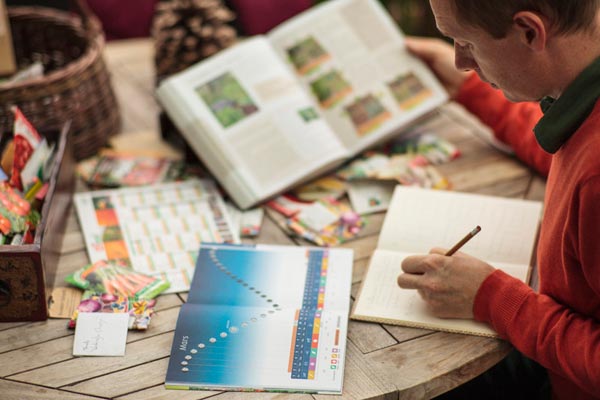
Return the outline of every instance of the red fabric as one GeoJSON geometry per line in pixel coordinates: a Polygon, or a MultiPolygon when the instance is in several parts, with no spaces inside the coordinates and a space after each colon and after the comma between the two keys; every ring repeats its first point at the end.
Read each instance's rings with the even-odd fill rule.
{"type": "MultiPolygon", "coordinates": [[[[86,0],[92,10],[99,18],[103,25],[107,40],[149,36],[155,7],[158,0],[86,0]]],[[[232,7],[237,16],[244,34],[249,35],[264,33],[284,21],[313,5],[313,0],[231,0],[232,7]]]]}
{"type": "Polygon", "coordinates": [[[252,35],[265,33],[277,25],[304,10],[312,6],[314,0],[230,0],[236,12],[245,35],[252,35]]]}
{"type": "Polygon", "coordinates": [[[86,0],[89,6],[102,23],[106,38],[108,40],[149,36],[156,3],[159,0],[86,0]]]}
{"type": "MultiPolygon", "coordinates": [[[[600,158],[597,153],[600,148],[600,101],[593,112],[572,137],[553,155],[548,177],[545,200],[545,211],[537,250],[540,289],[538,294],[525,284],[498,270],[485,280],[477,294],[474,307],[475,319],[489,323],[504,338],[510,341],[516,348],[548,369],[552,384],[554,399],[600,399],[600,247],[597,242],[600,235],[600,158]]],[[[537,104],[529,103],[510,104],[499,92],[473,77],[463,87],[457,98],[470,110],[489,123],[500,139],[514,146],[515,153],[543,173],[550,164],[548,157],[533,139],[531,129],[542,115],[537,104]]]]}

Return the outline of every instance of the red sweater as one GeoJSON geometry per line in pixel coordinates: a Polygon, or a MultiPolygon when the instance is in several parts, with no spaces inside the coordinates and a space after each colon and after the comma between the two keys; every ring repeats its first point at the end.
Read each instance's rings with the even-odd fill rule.
{"type": "Polygon", "coordinates": [[[537,260],[540,284],[539,293],[534,292],[530,287],[498,270],[484,281],[477,294],[474,306],[475,319],[489,323],[504,338],[511,342],[518,350],[547,368],[551,380],[554,399],[600,399],[600,102],[597,102],[591,114],[553,156],[544,152],[535,139],[532,129],[543,115],[537,103],[511,103],[498,91],[480,81],[474,74],[463,86],[456,99],[493,129],[498,139],[510,145],[518,157],[544,175],[548,174],[545,198],[545,209],[537,251],[537,260]]]}

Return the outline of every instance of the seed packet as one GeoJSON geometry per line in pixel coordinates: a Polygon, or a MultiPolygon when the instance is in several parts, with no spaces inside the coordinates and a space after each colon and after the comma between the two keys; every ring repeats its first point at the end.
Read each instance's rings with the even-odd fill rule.
{"type": "Polygon", "coordinates": [[[78,172],[83,179],[90,185],[94,187],[107,187],[138,186],[171,181],[179,179],[182,174],[184,167],[184,162],[159,157],[141,156],[119,152],[112,150],[102,150],[99,155],[88,160],[84,160],[78,167],[78,172]]]}
{"type": "Polygon", "coordinates": [[[145,330],[148,328],[151,318],[154,313],[155,299],[149,300],[141,300],[129,299],[125,297],[107,293],[101,293],[95,294],[92,292],[88,291],[83,294],[82,300],[74,312],[68,324],[68,328],[75,329],[77,318],[80,312],[125,313],[129,314],[129,320],[128,329],[135,330],[145,330]]]}
{"type": "Polygon", "coordinates": [[[286,227],[294,234],[319,246],[331,246],[339,244],[357,236],[366,223],[365,219],[355,212],[345,203],[330,198],[316,201],[308,208],[293,217],[286,220],[286,227]]]}
{"type": "Polygon", "coordinates": [[[154,298],[159,294],[166,290],[170,285],[168,281],[142,273],[137,272],[126,266],[120,265],[114,260],[108,261],[100,260],[76,271],[65,278],[66,281],[76,287],[95,293],[106,293],[140,300],[144,299],[148,300],[154,298]]]}
{"type": "Polygon", "coordinates": [[[14,106],[12,109],[14,114],[14,129],[13,133],[14,137],[14,152],[11,176],[10,181],[10,185],[22,191],[23,188],[21,178],[21,172],[29,159],[42,140],[41,136],[21,112],[18,107],[14,106]]]}
{"type": "Polygon", "coordinates": [[[324,176],[292,189],[292,194],[302,201],[314,201],[327,198],[332,198],[339,199],[346,193],[347,185],[345,181],[333,176],[324,176]]]}

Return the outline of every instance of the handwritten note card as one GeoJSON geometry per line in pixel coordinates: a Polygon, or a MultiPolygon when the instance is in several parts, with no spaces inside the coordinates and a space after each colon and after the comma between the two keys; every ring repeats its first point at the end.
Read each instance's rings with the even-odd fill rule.
{"type": "Polygon", "coordinates": [[[80,313],[78,316],[75,334],[73,350],[73,355],[78,356],[121,356],[125,355],[125,350],[129,316],[127,313],[80,313]]]}

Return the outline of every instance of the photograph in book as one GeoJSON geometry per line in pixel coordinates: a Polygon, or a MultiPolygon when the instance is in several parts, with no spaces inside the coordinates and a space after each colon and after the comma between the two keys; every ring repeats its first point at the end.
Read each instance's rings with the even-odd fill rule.
{"type": "Polygon", "coordinates": [[[259,245],[255,246],[202,244],[188,300],[181,308],[176,326],[165,383],[166,389],[183,389],[281,391],[316,393],[341,393],[343,381],[353,257],[352,250],[304,247],[259,245]]]}
{"type": "Polygon", "coordinates": [[[104,260],[117,262],[139,272],[158,277],[169,282],[171,287],[165,293],[181,292],[189,290],[200,242],[212,242],[239,243],[239,234],[233,227],[224,203],[214,183],[209,180],[193,180],[184,182],[166,183],[149,186],[77,193],[74,198],[77,213],[83,233],[89,258],[92,263],[104,260]]]}
{"type": "Polygon", "coordinates": [[[293,46],[287,49],[289,59],[292,63],[297,71],[301,75],[309,75],[319,67],[323,63],[330,59],[331,57],[323,48],[314,37],[308,37],[293,46]]]}
{"type": "Polygon", "coordinates": [[[396,79],[388,84],[389,87],[400,107],[406,110],[416,107],[429,97],[433,95],[432,91],[422,83],[414,73],[407,73],[407,74],[400,76],[396,79]]]}
{"type": "Polygon", "coordinates": [[[535,201],[403,186],[397,185],[390,202],[376,249],[371,258],[352,311],[351,318],[361,320],[437,330],[493,337],[497,336],[493,329],[486,324],[468,319],[445,319],[436,317],[427,309],[426,304],[417,291],[398,287],[396,278],[401,272],[402,261],[408,256],[416,254],[426,254],[434,247],[450,248],[475,227],[480,225],[481,231],[459,251],[486,261],[491,265],[524,282],[529,282],[543,203],[535,201]]]}
{"type": "Polygon", "coordinates": [[[311,107],[309,107],[298,110],[299,115],[301,116],[304,122],[309,123],[314,120],[318,120],[320,117],[318,113],[315,108],[311,107]]]}
{"type": "Polygon", "coordinates": [[[332,107],[352,92],[352,88],[349,83],[345,80],[340,72],[334,70],[326,73],[311,82],[311,88],[318,100],[320,105],[324,108],[330,108],[332,107]]]}
{"type": "Polygon", "coordinates": [[[371,95],[367,95],[346,106],[346,111],[354,126],[359,135],[364,135],[376,129],[387,120],[391,118],[391,114],[375,96],[371,95]]]}
{"type": "Polygon", "coordinates": [[[246,209],[327,172],[363,151],[399,134],[408,126],[448,101],[447,93],[427,65],[407,51],[403,34],[386,10],[377,0],[331,0],[314,6],[284,22],[265,34],[250,37],[163,80],[157,90],[157,99],[190,146],[240,208],[246,209]]]}
{"type": "Polygon", "coordinates": [[[225,129],[230,126],[250,115],[258,111],[258,108],[244,89],[238,80],[230,73],[226,73],[196,89],[198,93],[225,129]]]}

